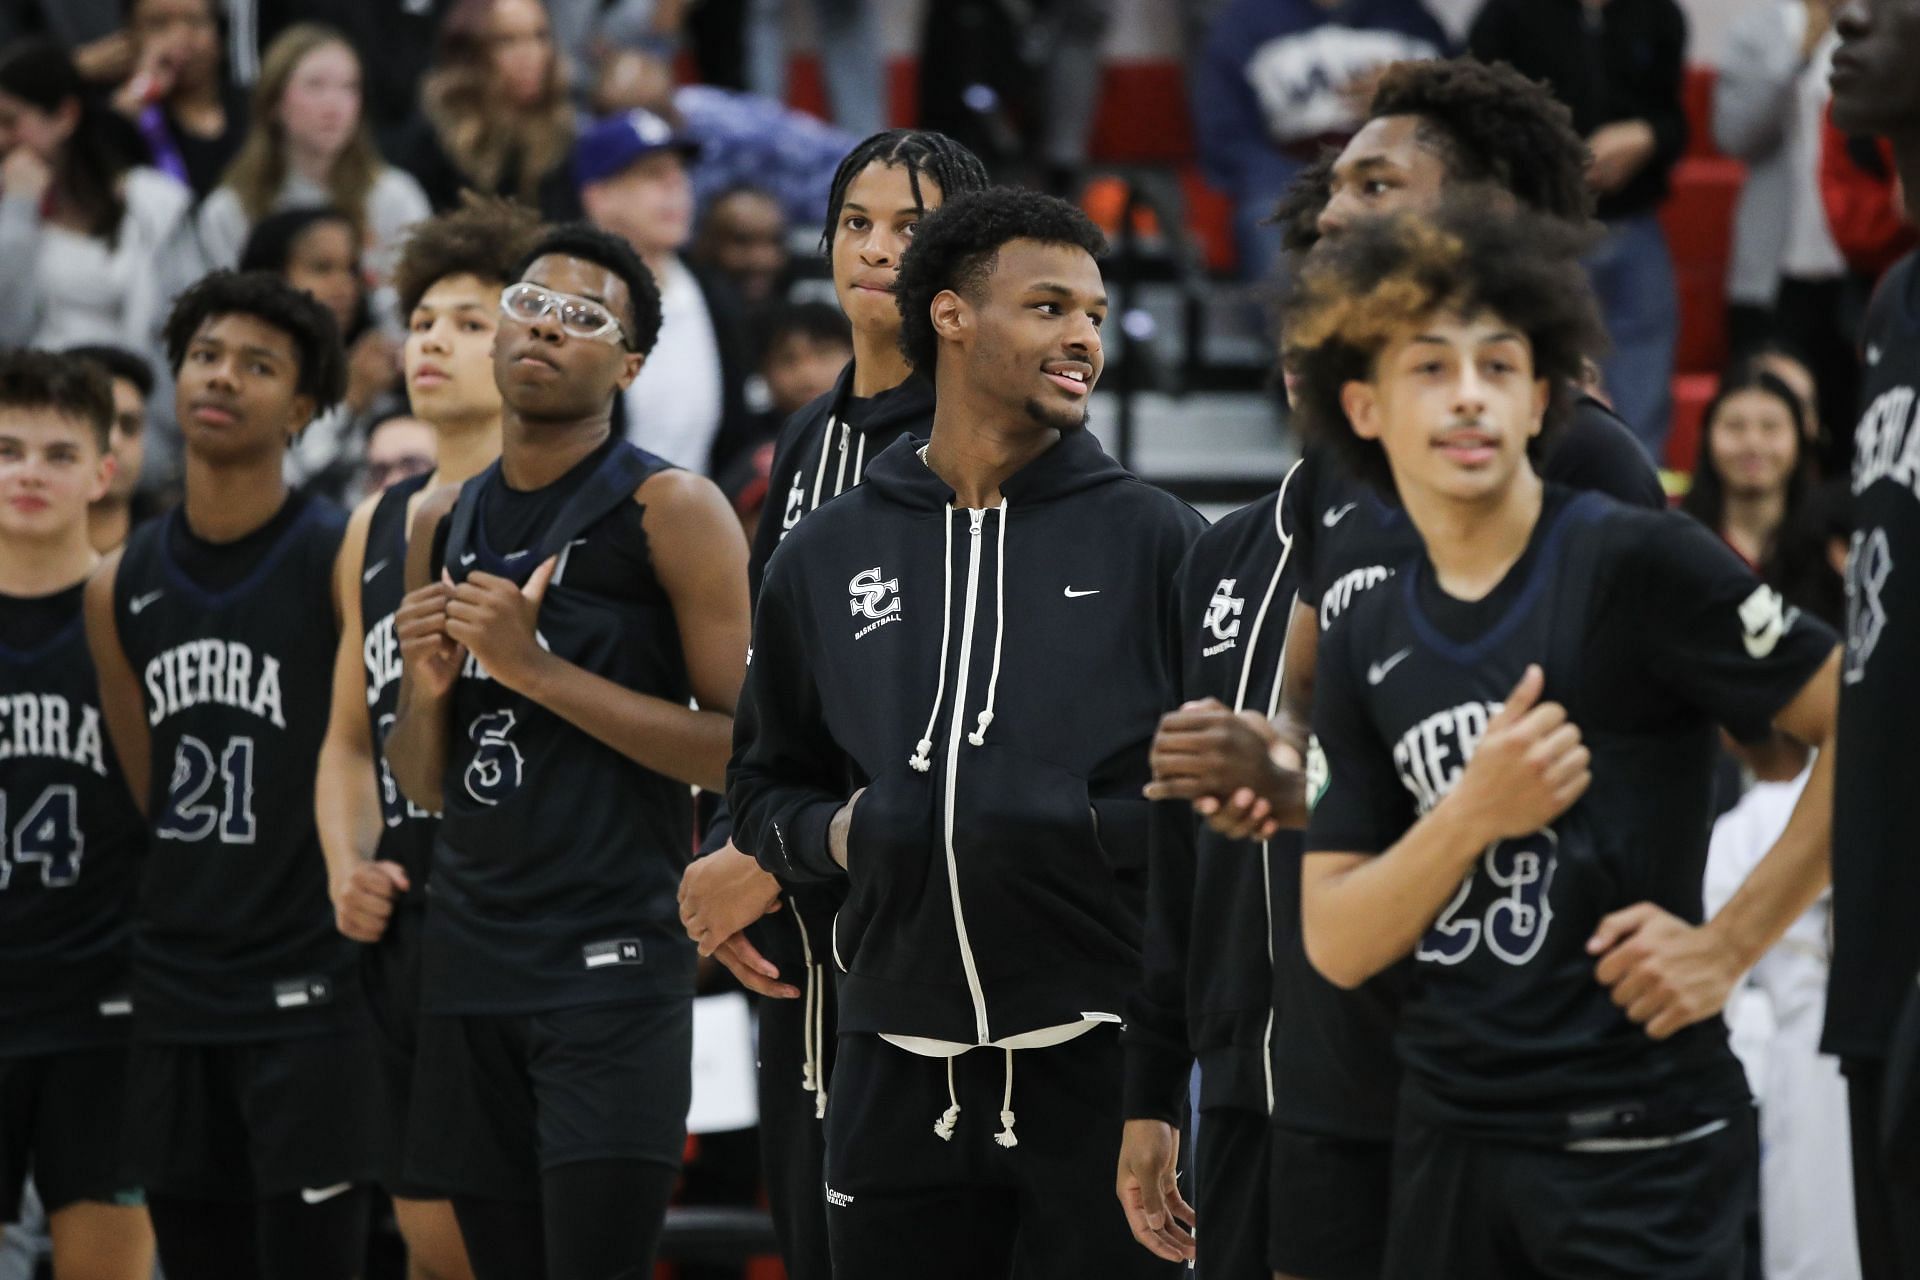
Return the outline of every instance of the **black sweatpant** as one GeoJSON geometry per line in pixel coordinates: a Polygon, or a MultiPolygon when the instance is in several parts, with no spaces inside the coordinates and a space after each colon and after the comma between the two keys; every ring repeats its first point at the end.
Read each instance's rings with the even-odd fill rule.
{"type": "Polygon", "coordinates": [[[1222,1107],[1201,1112],[1192,1156],[1195,1170],[1195,1212],[1204,1224],[1197,1237],[1197,1274],[1200,1280],[1268,1280],[1272,1274],[1267,1261],[1269,1230],[1270,1119],[1264,1112],[1222,1107]]]}
{"type": "Polygon", "coordinates": [[[818,1111],[819,1083],[808,1073],[809,1014],[824,1031],[823,1043],[815,1046],[815,1069],[830,1082],[835,1048],[836,1004],[833,981],[823,972],[813,984],[813,998],[824,1002],[824,1007],[812,1012],[807,999],[763,1000],[758,1003],[758,1087],[761,1162],[771,1216],[789,1280],[832,1280],[823,1187],[825,1163],[825,1128],[818,1111]]]}
{"type": "Polygon", "coordinates": [[[455,1195],[452,1204],[478,1280],[649,1280],[668,1202],[679,1173],[675,1166],[643,1160],[595,1160],[549,1168],[541,1174],[542,1198],[537,1202],[455,1195]]]}
{"type": "Polygon", "coordinates": [[[1012,1052],[982,1046],[951,1060],[915,1055],[867,1033],[842,1035],[827,1115],[827,1215],[835,1280],[993,1280],[997,1277],[1173,1277],[1180,1267],[1158,1259],[1134,1241],[1113,1189],[1123,1122],[1118,1028],[1102,1026],[1060,1046],[1012,1052]]]}
{"type": "MultiPolygon", "coordinates": [[[[1888,1072],[1885,1063],[1851,1058],[1842,1063],[1848,1089],[1856,1229],[1863,1280],[1920,1280],[1920,1170],[1909,1151],[1899,1164],[1889,1161],[1889,1127],[1885,1109],[1888,1072]]],[[[1904,1151],[1912,1136],[1903,1134],[1893,1148],[1904,1151]]],[[[1903,1091],[1912,1086],[1902,1071],[1899,1086],[1903,1091]]]]}
{"type": "Polygon", "coordinates": [[[369,1185],[331,1189],[316,1204],[310,1193],[283,1194],[253,1203],[150,1195],[148,1205],[161,1265],[168,1276],[184,1280],[356,1280],[365,1261],[373,1193],[369,1185]]]}

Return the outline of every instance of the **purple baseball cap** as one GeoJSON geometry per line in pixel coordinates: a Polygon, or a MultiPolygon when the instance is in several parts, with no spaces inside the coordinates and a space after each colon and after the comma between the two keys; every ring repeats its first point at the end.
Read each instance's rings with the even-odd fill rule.
{"type": "Polygon", "coordinates": [[[698,143],[680,134],[662,117],[644,109],[637,108],[596,121],[581,134],[574,147],[573,164],[577,185],[584,186],[610,178],[644,157],[662,150],[673,150],[689,161],[697,156],[700,149],[698,143]]]}

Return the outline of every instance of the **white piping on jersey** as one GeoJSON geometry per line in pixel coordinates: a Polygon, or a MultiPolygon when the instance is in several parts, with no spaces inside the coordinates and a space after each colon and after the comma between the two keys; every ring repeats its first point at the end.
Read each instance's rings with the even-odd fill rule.
{"type": "Polygon", "coordinates": [[[1684,1144],[1712,1135],[1729,1127],[1730,1121],[1722,1117],[1681,1133],[1672,1135],[1636,1138],[1596,1138],[1575,1141],[1565,1144],[1565,1150],[1578,1153],[1614,1153],[1658,1150],[1684,1144]]]}
{"type": "Polygon", "coordinates": [[[825,1073],[823,1059],[825,980],[824,965],[815,963],[808,932],[796,903],[789,899],[786,905],[801,939],[805,976],[803,1003],[804,1024],[803,1043],[802,1088],[816,1096],[816,1118],[824,1118],[827,1100],[825,1073]]]}
{"type": "MultiPolygon", "coordinates": [[[[943,522],[945,527],[943,593],[943,611],[940,655],[936,695],[926,728],[917,743],[908,764],[915,770],[924,773],[930,769],[931,735],[935,728],[944,696],[951,621],[952,577],[952,539],[953,517],[951,512],[943,512],[943,522]]],[[[974,549],[977,556],[977,540],[974,549]]]]}
{"type": "MultiPolygon", "coordinates": [[[[1275,502],[1275,529],[1283,547],[1280,557],[1252,625],[1233,708],[1236,714],[1244,710],[1245,696],[1261,630],[1275,591],[1290,559],[1293,540],[1284,526],[1284,502],[1287,491],[1300,463],[1296,462],[1284,478],[1275,502]]],[[[1266,925],[1265,941],[1270,974],[1275,966],[1271,852],[1269,841],[1262,840],[1260,857],[1266,925]]],[[[1276,1102],[1271,1052],[1275,1018],[1273,1003],[1270,998],[1263,1036],[1262,1067],[1267,1111],[1271,1116],[1276,1102]]],[[[1288,608],[1289,634],[1284,637],[1277,670],[1268,702],[1267,717],[1270,722],[1277,714],[1285,677],[1286,654],[1293,608],[1291,603],[1288,608]]]]}
{"type": "MultiPolygon", "coordinates": [[[[965,589],[965,602],[954,696],[954,713],[951,717],[946,770],[943,831],[951,902],[959,950],[976,1020],[976,1040],[983,1045],[991,1040],[984,991],[971,947],[958,882],[958,869],[955,839],[957,777],[962,724],[972,652],[973,633],[977,612],[982,530],[986,509],[973,509],[968,512],[970,523],[969,563],[965,589]]],[[[942,667],[944,672],[945,627],[943,623],[942,667]]],[[[946,523],[950,532],[953,521],[949,514],[946,523]]]]}
{"type": "Polygon", "coordinates": [[[1005,548],[1009,513],[1008,501],[1003,497],[999,510],[1000,518],[997,545],[996,597],[996,628],[988,691],[984,708],[978,715],[976,728],[967,738],[974,748],[984,745],[986,732],[993,720],[998,678],[1001,668],[1005,613],[1004,606],[1005,548]]]}

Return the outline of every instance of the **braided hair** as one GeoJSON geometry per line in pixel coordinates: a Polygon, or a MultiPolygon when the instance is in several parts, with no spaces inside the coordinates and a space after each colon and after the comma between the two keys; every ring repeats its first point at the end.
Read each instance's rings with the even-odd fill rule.
{"type": "Polygon", "coordinates": [[[873,134],[858,144],[843,158],[832,179],[820,246],[823,253],[829,253],[848,190],[855,178],[874,162],[905,169],[916,204],[926,207],[920,181],[923,174],[937,186],[943,199],[986,188],[990,181],[984,164],[970,149],[944,134],[935,131],[899,129],[873,134]]]}

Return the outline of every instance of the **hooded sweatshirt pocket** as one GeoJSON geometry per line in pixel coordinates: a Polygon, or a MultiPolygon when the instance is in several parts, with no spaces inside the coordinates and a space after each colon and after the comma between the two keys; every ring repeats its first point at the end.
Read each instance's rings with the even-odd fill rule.
{"type": "Polygon", "coordinates": [[[847,839],[848,898],[836,918],[833,941],[835,958],[844,971],[854,968],[870,923],[883,914],[891,918],[918,912],[926,892],[930,859],[936,846],[931,782],[903,765],[882,772],[870,783],[854,807],[847,839]]]}

